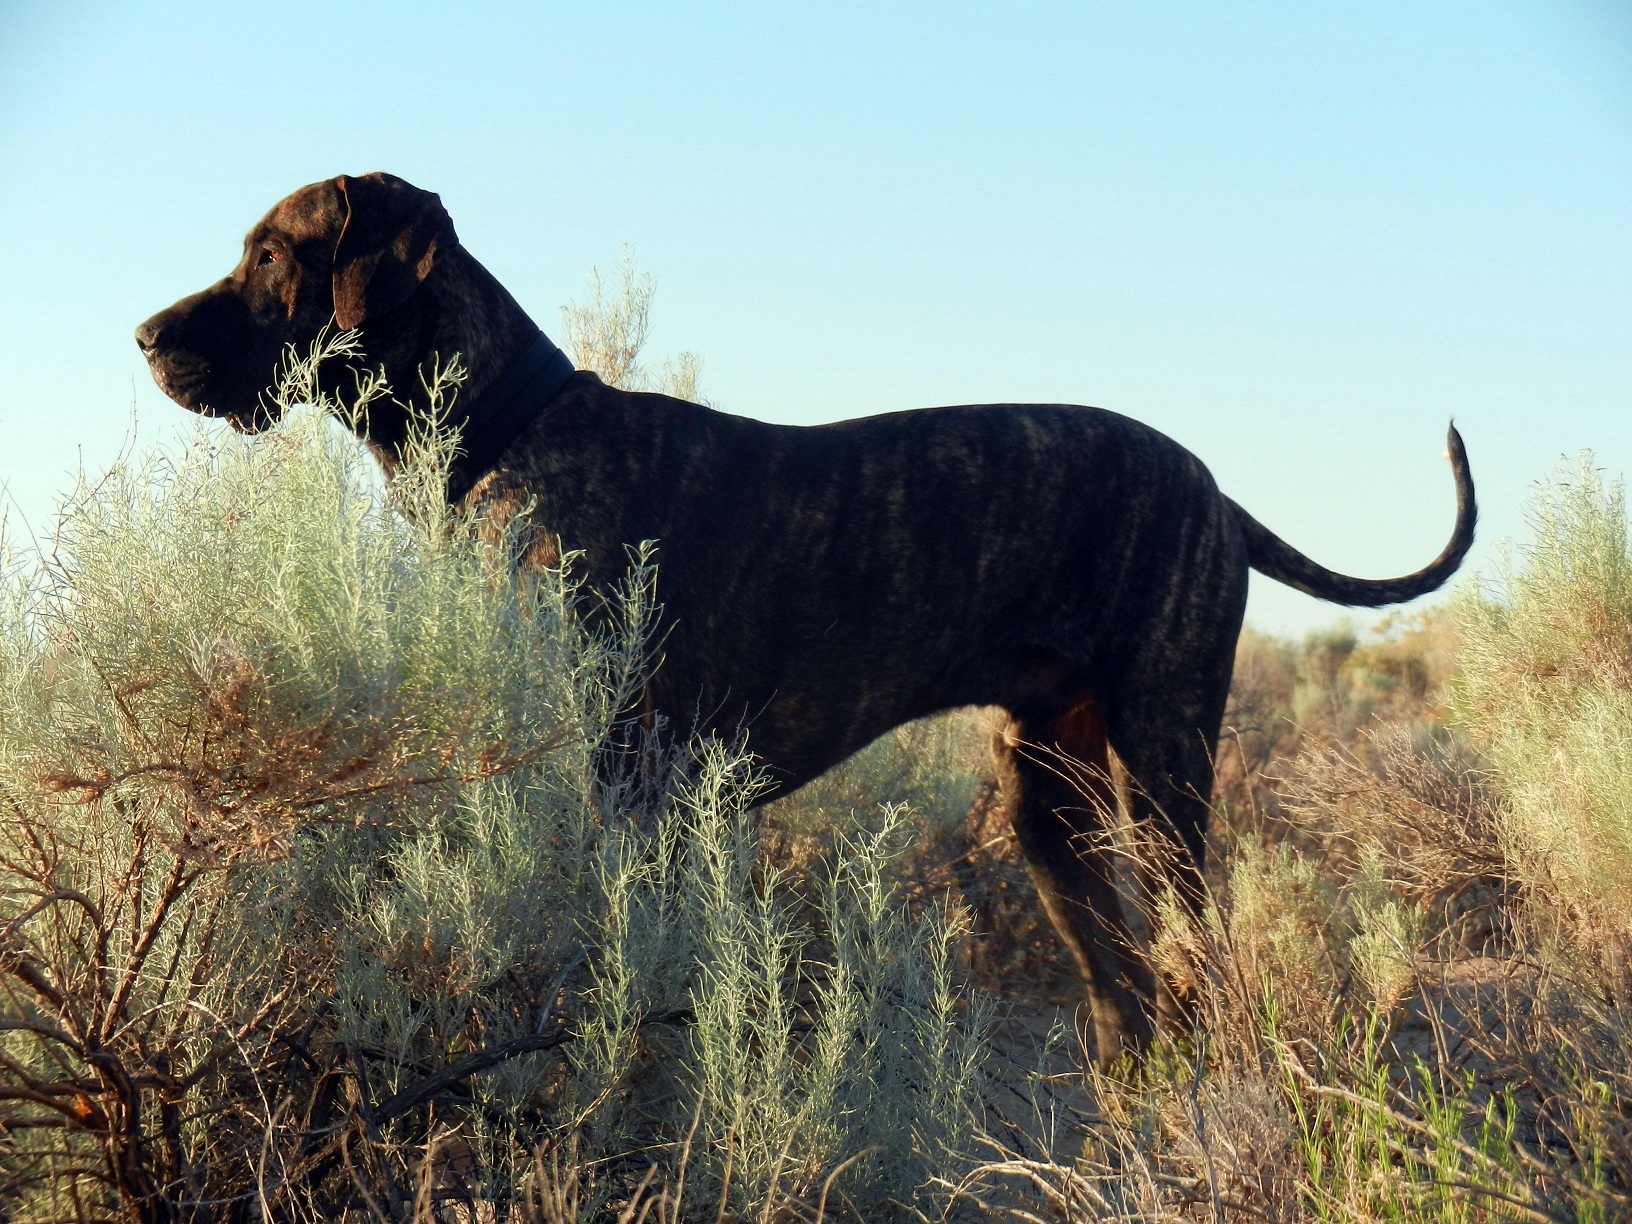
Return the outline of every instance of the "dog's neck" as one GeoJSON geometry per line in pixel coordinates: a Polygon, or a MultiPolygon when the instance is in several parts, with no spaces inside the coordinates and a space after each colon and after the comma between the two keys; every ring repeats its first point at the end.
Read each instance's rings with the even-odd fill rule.
{"type": "Polygon", "coordinates": [[[366,320],[361,332],[368,366],[381,367],[400,404],[372,404],[362,437],[389,476],[399,464],[408,433],[409,410],[423,416],[431,407],[424,381],[435,365],[445,369],[457,356],[466,378],[458,393],[458,403],[474,405],[533,344],[541,330],[503,285],[459,244],[438,253],[436,264],[409,302],[375,328],[366,320]]]}

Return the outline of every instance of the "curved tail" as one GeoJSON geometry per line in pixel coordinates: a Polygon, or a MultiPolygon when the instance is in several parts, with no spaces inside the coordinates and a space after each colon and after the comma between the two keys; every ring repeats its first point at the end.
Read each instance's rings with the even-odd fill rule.
{"type": "Polygon", "coordinates": [[[1352,606],[1376,607],[1403,602],[1439,589],[1455,572],[1472,544],[1477,516],[1474,487],[1462,438],[1452,424],[1448,434],[1448,450],[1457,490],[1457,515],[1452,537],[1436,560],[1415,573],[1395,579],[1367,580],[1345,576],[1323,567],[1281,540],[1232,501],[1231,505],[1246,541],[1251,567],[1273,579],[1324,600],[1352,606]]]}

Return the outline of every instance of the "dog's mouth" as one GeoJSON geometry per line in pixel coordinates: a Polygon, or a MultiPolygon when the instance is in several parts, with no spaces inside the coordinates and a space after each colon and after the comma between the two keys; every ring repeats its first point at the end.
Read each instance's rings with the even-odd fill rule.
{"type": "Polygon", "coordinates": [[[277,411],[259,403],[255,408],[247,412],[232,411],[219,413],[204,409],[204,414],[226,420],[231,427],[240,434],[249,435],[262,433],[277,423],[280,415],[277,411]]]}
{"type": "Polygon", "coordinates": [[[202,411],[202,396],[212,370],[208,362],[155,351],[146,355],[150,371],[158,387],[165,395],[185,408],[194,411],[202,411]]]}
{"type": "Polygon", "coordinates": [[[238,434],[251,435],[262,433],[278,423],[282,413],[273,405],[269,405],[263,400],[246,409],[229,409],[217,408],[201,398],[195,402],[182,405],[203,416],[226,421],[238,434]]]}
{"type": "Polygon", "coordinates": [[[224,420],[241,434],[261,433],[276,423],[280,414],[261,399],[246,408],[219,407],[222,397],[211,393],[214,371],[209,361],[171,353],[152,352],[148,356],[149,367],[156,384],[163,393],[183,408],[203,416],[224,420]]]}

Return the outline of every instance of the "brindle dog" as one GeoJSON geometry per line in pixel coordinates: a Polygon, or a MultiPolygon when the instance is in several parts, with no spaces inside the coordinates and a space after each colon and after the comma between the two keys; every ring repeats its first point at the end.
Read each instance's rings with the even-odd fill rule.
{"type": "MultiPolygon", "coordinates": [[[[997,745],[1009,812],[1041,900],[1086,982],[1101,1058],[1147,1045],[1155,1016],[1176,1005],[1132,946],[1104,834],[1118,801],[1108,753],[1122,762],[1129,813],[1171,845],[1172,879],[1191,901],[1199,897],[1215,752],[1251,568],[1325,600],[1364,607],[1399,603],[1441,587],[1473,542],[1475,496],[1460,436],[1448,435],[1459,505],[1453,536],[1437,560],[1409,577],[1375,582],[1340,576],[1296,552],[1221,493],[1201,461],[1155,430],[1111,412],[1078,406],[1003,404],[909,411],[812,427],[774,426],[659,395],[623,392],[567,365],[509,293],[461,246],[437,196],[389,175],[375,174],[317,182],[282,200],[250,233],[232,274],[143,323],[135,335],[161,388],[185,407],[255,431],[272,424],[263,394],[286,345],[308,346],[326,325],[359,330],[365,359],[398,389],[417,388],[426,363],[460,356],[469,373],[461,421],[469,455],[455,471],[449,496],[468,505],[531,506],[529,566],[578,550],[591,584],[614,584],[635,541],[660,540],[664,651],[649,693],[678,734],[742,730],[784,793],[807,782],[894,726],[971,703],[1002,706],[1010,717],[997,745]]],[[[403,410],[374,404],[363,439],[389,471],[406,436],[403,410]]],[[[320,381],[343,401],[353,384],[348,370],[329,369],[320,381]]]]}

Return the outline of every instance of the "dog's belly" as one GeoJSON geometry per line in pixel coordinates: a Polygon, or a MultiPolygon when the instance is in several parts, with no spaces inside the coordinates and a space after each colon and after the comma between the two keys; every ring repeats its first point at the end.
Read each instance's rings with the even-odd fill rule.
{"type": "Polygon", "coordinates": [[[792,644],[764,643],[755,651],[751,632],[729,633],[670,652],[654,678],[654,703],[662,710],[688,712],[674,722],[677,732],[699,731],[730,739],[746,732],[748,745],[781,789],[796,789],[901,724],[946,710],[971,705],[997,705],[1013,710],[1048,704],[1089,684],[1093,652],[1090,638],[1078,637],[1068,653],[1039,640],[1015,637],[1022,624],[992,625],[974,616],[961,627],[952,616],[931,624],[887,618],[876,622],[859,613],[841,627],[838,616],[813,638],[792,644]]]}

